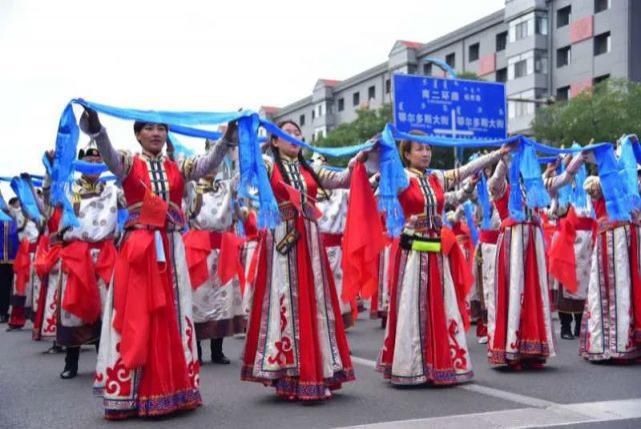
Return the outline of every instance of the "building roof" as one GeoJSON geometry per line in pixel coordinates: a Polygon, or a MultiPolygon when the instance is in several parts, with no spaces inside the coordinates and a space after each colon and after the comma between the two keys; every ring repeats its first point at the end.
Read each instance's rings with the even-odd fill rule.
{"type": "Polygon", "coordinates": [[[348,78],[340,82],[340,84],[334,89],[334,93],[341,90],[357,84],[374,76],[384,73],[388,70],[388,62],[386,61],[375,66],[362,72],[348,78]]]}
{"type": "Polygon", "coordinates": [[[312,95],[305,97],[279,109],[276,115],[281,116],[290,113],[308,105],[312,102],[312,95]]]}
{"type": "Polygon", "coordinates": [[[479,33],[492,26],[504,23],[504,8],[491,14],[487,15],[468,24],[422,45],[420,51],[416,54],[420,57],[450,44],[457,40],[459,40],[470,36],[473,34],[479,33]]]}
{"type": "Polygon", "coordinates": [[[418,49],[424,46],[424,43],[417,42],[411,41],[402,40],[398,40],[397,42],[409,48],[414,49],[418,49]]]}
{"type": "Polygon", "coordinates": [[[319,79],[318,81],[322,83],[326,86],[333,87],[339,84],[342,81],[330,79],[319,79]]]}
{"type": "Polygon", "coordinates": [[[261,106],[260,109],[261,110],[266,113],[273,114],[279,113],[280,109],[279,107],[271,106],[261,106]]]}

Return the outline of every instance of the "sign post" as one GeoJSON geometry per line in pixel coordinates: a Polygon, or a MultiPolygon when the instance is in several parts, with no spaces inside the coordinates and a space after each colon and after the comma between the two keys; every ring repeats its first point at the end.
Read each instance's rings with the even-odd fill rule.
{"type": "Polygon", "coordinates": [[[393,106],[395,127],[401,131],[421,130],[427,134],[454,138],[461,137],[471,138],[504,139],[507,134],[505,87],[503,83],[438,78],[414,75],[397,74],[393,75],[394,101],[393,106]]]}

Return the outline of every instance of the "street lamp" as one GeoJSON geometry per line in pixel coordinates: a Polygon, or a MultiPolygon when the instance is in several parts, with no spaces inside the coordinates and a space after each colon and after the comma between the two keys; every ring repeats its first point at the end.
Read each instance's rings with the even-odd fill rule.
{"type": "Polygon", "coordinates": [[[552,105],[556,103],[556,97],[552,96],[541,99],[536,99],[514,98],[507,98],[507,101],[519,102],[528,103],[533,103],[536,105],[548,105],[546,106],[552,105]]]}

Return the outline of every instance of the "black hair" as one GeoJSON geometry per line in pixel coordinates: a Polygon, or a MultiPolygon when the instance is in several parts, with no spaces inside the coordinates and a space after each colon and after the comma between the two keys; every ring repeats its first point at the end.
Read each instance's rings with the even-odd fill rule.
{"type": "MultiPolygon", "coordinates": [[[[284,168],[280,154],[280,153],[277,147],[273,145],[273,142],[279,138],[273,133],[270,137],[270,147],[274,162],[285,182],[289,185],[291,184],[284,168]]],[[[319,191],[326,193],[326,192],[321,183],[319,176],[307,162],[303,156],[302,151],[298,151],[297,158],[302,168],[309,172],[316,183],[319,191]]],[[[282,129],[286,124],[290,124],[296,127],[301,132],[300,126],[295,122],[291,120],[283,120],[276,125],[282,129]]]]}
{"type": "MultiPolygon", "coordinates": [[[[133,125],[134,132],[137,134],[138,133],[148,124],[154,124],[150,122],[136,121],[135,121],[133,125]]],[[[166,131],[168,131],[168,127],[167,124],[161,123],[158,124],[161,125],[165,128],[166,131]]]]}
{"type": "Polygon", "coordinates": [[[78,159],[81,160],[86,157],[89,156],[101,156],[100,152],[95,148],[90,148],[85,150],[81,149],[79,151],[78,155],[78,159]]]}

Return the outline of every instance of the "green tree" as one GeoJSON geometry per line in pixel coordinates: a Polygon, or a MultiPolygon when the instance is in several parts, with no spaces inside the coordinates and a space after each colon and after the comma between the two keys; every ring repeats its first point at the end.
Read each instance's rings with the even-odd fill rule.
{"type": "Polygon", "coordinates": [[[621,79],[611,79],[597,85],[590,91],[585,91],[566,102],[559,102],[550,106],[541,108],[532,124],[533,131],[537,139],[551,145],[568,147],[575,141],[585,145],[592,139],[596,142],[616,141],[622,134],[641,134],[641,84],[621,79]]]}
{"type": "MultiPolygon", "coordinates": [[[[392,122],[392,106],[388,103],[377,109],[373,110],[367,109],[357,109],[357,119],[349,123],[345,123],[341,124],[331,131],[324,137],[316,141],[316,146],[327,147],[336,147],[351,146],[363,143],[377,134],[380,133],[388,122],[392,122]]],[[[350,157],[342,157],[340,158],[333,158],[328,160],[330,164],[338,166],[346,166],[350,157]]]]}
{"type": "MultiPolygon", "coordinates": [[[[357,111],[357,119],[349,123],[345,123],[340,125],[330,132],[323,138],[318,140],[315,144],[322,147],[339,147],[356,145],[364,142],[370,138],[381,132],[386,124],[393,121],[392,105],[386,104],[377,110],[361,109],[357,111]]],[[[441,169],[452,168],[454,165],[454,157],[452,149],[432,147],[432,168],[441,169]]],[[[349,160],[348,156],[339,158],[333,158],[328,160],[330,164],[338,166],[345,166],[349,160]]],[[[469,154],[466,154],[465,160],[469,154]]]]}
{"type": "Polygon", "coordinates": [[[373,110],[367,109],[361,109],[357,110],[357,119],[349,123],[341,124],[330,132],[323,138],[318,140],[316,144],[323,147],[337,147],[350,146],[362,143],[379,133],[383,130],[385,124],[392,121],[392,108],[390,104],[384,104],[381,108],[373,110]]]}
{"type": "Polygon", "coordinates": [[[457,78],[460,79],[467,80],[471,80],[484,81],[485,79],[479,76],[474,72],[469,71],[465,71],[463,72],[457,73],[457,78]]]}

